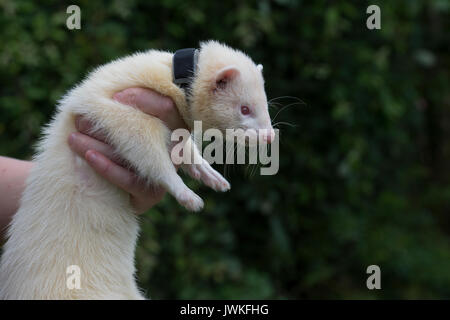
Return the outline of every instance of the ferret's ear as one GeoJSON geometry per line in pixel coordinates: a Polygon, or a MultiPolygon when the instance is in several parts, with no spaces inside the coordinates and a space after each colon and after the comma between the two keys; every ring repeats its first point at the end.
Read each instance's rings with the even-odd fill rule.
{"type": "Polygon", "coordinates": [[[216,74],[214,86],[214,90],[218,89],[222,89],[226,87],[228,83],[237,77],[240,73],[236,66],[231,65],[223,68],[219,70],[216,74]]]}
{"type": "Polygon", "coordinates": [[[258,64],[257,67],[257,68],[261,73],[263,69],[263,65],[262,64],[258,64]]]}

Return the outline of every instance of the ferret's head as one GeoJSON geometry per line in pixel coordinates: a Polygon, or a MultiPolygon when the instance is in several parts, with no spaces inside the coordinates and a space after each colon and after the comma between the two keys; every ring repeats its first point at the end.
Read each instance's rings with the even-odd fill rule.
{"type": "Polygon", "coordinates": [[[214,41],[201,42],[196,74],[191,87],[191,101],[190,112],[193,120],[201,120],[203,128],[216,128],[223,131],[227,129],[240,129],[247,130],[246,135],[250,136],[252,132],[257,136],[258,132],[267,142],[271,142],[275,136],[268,110],[268,104],[264,86],[264,81],[262,73],[262,65],[256,65],[246,54],[214,41]]]}

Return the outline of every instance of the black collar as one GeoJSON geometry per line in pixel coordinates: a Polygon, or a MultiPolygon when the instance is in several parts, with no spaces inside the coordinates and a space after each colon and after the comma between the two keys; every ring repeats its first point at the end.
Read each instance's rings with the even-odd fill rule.
{"type": "Polygon", "coordinates": [[[173,82],[178,85],[185,90],[189,87],[192,81],[196,71],[198,58],[198,49],[192,48],[188,48],[182,49],[176,51],[173,56],[173,62],[172,66],[173,76],[173,82]]]}

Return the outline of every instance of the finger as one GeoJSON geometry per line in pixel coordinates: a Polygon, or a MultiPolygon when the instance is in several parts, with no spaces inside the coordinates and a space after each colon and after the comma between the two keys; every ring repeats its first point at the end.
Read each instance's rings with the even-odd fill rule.
{"type": "Polygon", "coordinates": [[[125,191],[131,194],[135,194],[137,192],[136,183],[136,176],[130,171],[118,165],[100,153],[96,151],[92,150],[88,150],[85,154],[85,158],[87,161],[95,171],[107,180],[125,191]]]}
{"type": "Polygon", "coordinates": [[[87,135],[77,132],[75,132],[71,134],[70,133],[68,143],[72,150],[76,152],[79,156],[84,157],[86,152],[89,150],[95,150],[101,153],[107,157],[117,162],[120,162],[115,155],[112,147],[106,144],[87,135]]]}
{"type": "Polygon", "coordinates": [[[154,200],[155,198],[155,203],[157,203],[161,201],[164,196],[167,190],[162,187],[156,187],[151,191],[151,195],[154,200]]]}
{"type": "Polygon", "coordinates": [[[106,142],[106,135],[102,132],[99,130],[95,130],[94,132],[94,126],[92,122],[88,119],[85,117],[81,115],[77,115],[75,119],[75,126],[78,131],[86,135],[88,135],[96,139],[101,141],[106,142]]]}
{"type": "Polygon", "coordinates": [[[136,87],[132,88],[128,88],[113,95],[113,98],[121,103],[129,105],[139,109],[145,113],[157,117],[166,123],[170,129],[174,130],[178,128],[187,128],[178,111],[175,104],[170,98],[160,94],[150,89],[136,87]]]}
{"type": "Polygon", "coordinates": [[[140,189],[143,195],[145,195],[145,197],[153,199],[157,199],[159,200],[155,202],[159,202],[166,191],[163,187],[154,185],[149,186],[145,185],[143,185],[141,189],[140,189]]]}
{"type": "Polygon", "coordinates": [[[138,214],[144,213],[150,208],[159,203],[165,195],[166,191],[163,187],[143,187],[140,193],[131,197],[131,203],[135,209],[138,214]]]}

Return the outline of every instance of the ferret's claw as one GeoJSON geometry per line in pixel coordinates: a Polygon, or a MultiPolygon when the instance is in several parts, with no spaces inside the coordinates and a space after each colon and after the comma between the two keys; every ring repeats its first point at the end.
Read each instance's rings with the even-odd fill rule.
{"type": "Polygon", "coordinates": [[[189,189],[184,190],[178,197],[177,195],[177,201],[183,206],[187,209],[191,211],[199,211],[203,208],[204,204],[203,200],[196,194],[191,190],[189,189]]]}
{"type": "Polygon", "coordinates": [[[184,168],[190,176],[197,180],[201,180],[204,184],[210,187],[216,191],[220,191],[224,192],[230,190],[230,184],[223,176],[210,166],[210,164],[205,160],[200,164],[193,164],[185,166],[184,168]]]}

